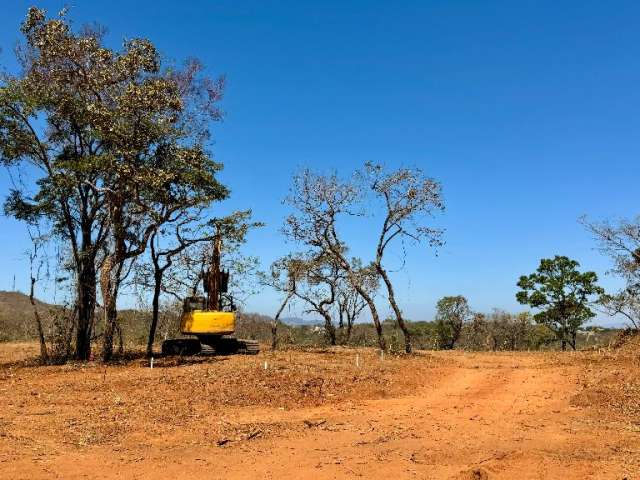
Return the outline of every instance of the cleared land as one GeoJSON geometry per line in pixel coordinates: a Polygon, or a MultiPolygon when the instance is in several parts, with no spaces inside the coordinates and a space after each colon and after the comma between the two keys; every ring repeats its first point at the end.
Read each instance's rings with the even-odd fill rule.
{"type": "Polygon", "coordinates": [[[257,356],[205,357],[187,360],[159,359],[152,370],[144,358],[106,367],[98,364],[39,367],[29,360],[36,352],[34,344],[0,344],[0,479],[58,478],[72,479],[305,478],[553,479],[640,479],[640,349],[634,340],[620,350],[571,353],[499,353],[427,352],[408,358],[379,357],[374,351],[345,349],[264,353],[257,356]]]}

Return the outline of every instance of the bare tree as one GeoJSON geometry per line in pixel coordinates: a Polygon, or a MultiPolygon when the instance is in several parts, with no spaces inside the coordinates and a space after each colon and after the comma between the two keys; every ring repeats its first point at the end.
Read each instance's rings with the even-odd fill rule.
{"type": "Polygon", "coordinates": [[[324,254],[316,255],[311,254],[298,259],[298,277],[297,286],[293,293],[311,307],[304,313],[317,313],[324,319],[324,328],[327,339],[331,345],[336,345],[336,330],[332,320],[331,313],[337,297],[338,287],[342,279],[341,274],[342,270],[336,263],[333,257],[324,254]]]}
{"type": "Polygon", "coordinates": [[[262,285],[270,287],[283,295],[282,300],[276,313],[271,322],[271,330],[272,350],[276,350],[278,345],[278,338],[277,336],[280,318],[285,308],[289,305],[296,295],[300,278],[303,274],[303,262],[299,259],[297,255],[290,254],[279,259],[272,263],[268,273],[262,272],[259,273],[259,280],[262,285]]]}
{"type": "MultiPolygon", "coordinates": [[[[343,281],[338,284],[338,291],[336,300],[337,306],[340,330],[344,330],[344,322],[346,319],[346,332],[344,335],[344,342],[349,343],[353,327],[355,321],[367,306],[367,302],[348,281],[343,281]]],[[[374,296],[379,287],[379,281],[377,272],[372,267],[358,269],[361,276],[360,283],[370,296],[374,296]]],[[[354,259],[352,262],[354,265],[362,262],[354,259]]]]}
{"type": "Polygon", "coordinates": [[[40,277],[41,271],[44,265],[44,259],[40,257],[43,238],[39,235],[34,235],[29,227],[29,234],[32,244],[32,249],[29,253],[30,275],[30,281],[29,300],[32,306],[37,330],[40,348],[40,356],[41,362],[45,364],[49,362],[49,358],[43,324],[35,298],[35,286],[40,277]]]}
{"type": "Polygon", "coordinates": [[[286,236],[328,256],[345,272],[345,278],[366,302],[369,308],[376,331],[380,348],[385,350],[386,346],[379,313],[372,296],[365,288],[359,265],[354,264],[347,256],[347,246],[338,233],[337,221],[340,217],[352,215],[363,215],[361,204],[362,193],[357,181],[341,181],[335,174],[327,176],[319,175],[305,170],[293,177],[293,184],[290,194],[284,201],[294,209],[294,213],[288,216],[283,230],[286,236]]]}
{"type": "Polygon", "coordinates": [[[388,247],[395,242],[408,240],[418,243],[426,239],[430,245],[441,245],[441,231],[425,225],[425,219],[432,217],[434,212],[443,210],[444,206],[441,194],[441,184],[426,176],[420,169],[402,168],[387,172],[380,164],[366,163],[365,168],[365,181],[370,190],[384,206],[384,213],[377,243],[373,265],[386,286],[389,303],[394,313],[397,322],[404,335],[406,353],[412,353],[411,336],[396,298],[389,272],[383,263],[388,247]]]}
{"type": "Polygon", "coordinates": [[[605,312],[612,316],[621,315],[627,319],[635,330],[640,329],[640,215],[633,220],[621,220],[616,223],[608,221],[598,223],[588,222],[584,217],[579,220],[594,236],[598,242],[600,251],[611,258],[614,263],[612,272],[623,278],[626,283],[626,287],[614,295],[603,295],[600,302],[605,312]]]}

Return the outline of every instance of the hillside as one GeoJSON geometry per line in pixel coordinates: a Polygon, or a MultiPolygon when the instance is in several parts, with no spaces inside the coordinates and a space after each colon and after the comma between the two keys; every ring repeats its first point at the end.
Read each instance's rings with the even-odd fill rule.
{"type": "MultiPolygon", "coordinates": [[[[36,329],[34,321],[32,306],[28,296],[21,292],[9,291],[0,291],[0,341],[6,341],[22,339],[31,339],[36,337],[36,329]]],[[[44,313],[50,310],[52,306],[46,303],[36,300],[39,310],[44,313]]]]}

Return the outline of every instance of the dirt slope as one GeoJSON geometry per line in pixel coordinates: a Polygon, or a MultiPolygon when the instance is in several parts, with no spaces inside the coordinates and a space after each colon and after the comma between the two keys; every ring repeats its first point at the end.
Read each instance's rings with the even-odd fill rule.
{"type": "Polygon", "coordinates": [[[597,352],[561,355],[539,354],[469,354],[448,352],[408,359],[380,359],[375,353],[360,351],[357,366],[354,351],[319,353],[295,353],[263,354],[257,358],[239,357],[181,365],[166,363],[151,371],[141,360],[122,367],[22,367],[16,364],[0,375],[0,478],[129,479],[247,478],[288,479],[310,478],[479,479],[640,479],[640,419],[621,416],[603,406],[579,400],[588,391],[594,365],[601,371],[634,369],[638,366],[597,352]]]}

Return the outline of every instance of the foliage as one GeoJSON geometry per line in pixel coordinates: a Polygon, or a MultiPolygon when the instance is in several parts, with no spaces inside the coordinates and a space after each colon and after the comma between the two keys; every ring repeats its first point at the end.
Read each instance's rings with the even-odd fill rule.
{"type": "Polygon", "coordinates": [[[30,163],[40,171],[36,192],[31,195],[19,186],[11,192],[5,205],[5,212],[30,223],[46,217],[52,221],[54,232],[68,244],[77,285],[78,335],[76,343],[78,358],[88,359],[96,296],[96,270],[102,268],[102,299],[106,319],[103,354],[105,360],[111,356],[113,334],[117,328],[116,304],[120,286],[136,257],[146,250],[150,237],[163,224],[174,221],[186,211],[203,207],[228,196],[228,190],[215,179],[222,166],[213,160],[207,150],[208,122],[222,117],[216,105],[222,94],[223,80],[211,80],[202,74],[202,65],[191,60],[182,69],[164,65],[154,45],[147,39],[126,40],[119,52],[104,46],[101,30],[86,28],[73,33],[63,11],[58,18],[48,19],[44,11],[34,7],[29,10],[22,28],[26,41],[17,51],[24,73],[19,77],[5,75],[0,86],[0,159],[10,168],[30,163]]]}
{"type": "Polygon", "coordinates": [[[597,273],[589,271],[582,273],[578,271],[579,263],[564,256],[556,256],[552,259],[542,259],[536,272],[526,276],[521,276],[517,284],[521,290],[516,294],[516,298],[520,303],[528,305],[539,310],[534,316],[535,321],[548,327],[555,333],[564,351],[567,343],[576,349],[576,333],[579,327],[596,315],[589,307],[592,299],[605,293],[597,284],[597,273]]]}
{"type": "Polygon", "coordinates": [[[453,349],[458,341],[462,332],[463,325],[471,319],[473,315],[466,298],[462,296],[448,296],[440,299],[437,304],[436,322],[437,338],[437,344],[439,348],[446,349],[453,349]]]}

